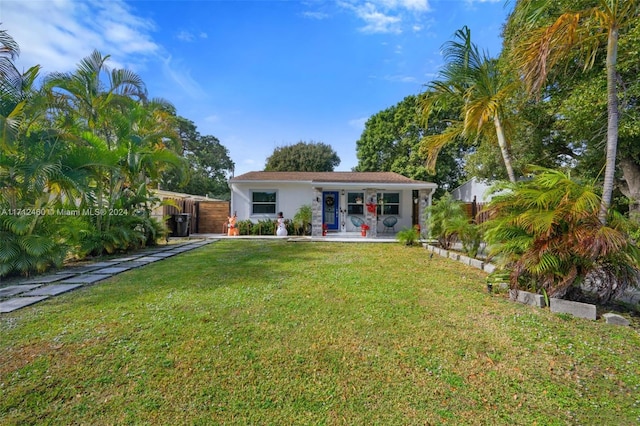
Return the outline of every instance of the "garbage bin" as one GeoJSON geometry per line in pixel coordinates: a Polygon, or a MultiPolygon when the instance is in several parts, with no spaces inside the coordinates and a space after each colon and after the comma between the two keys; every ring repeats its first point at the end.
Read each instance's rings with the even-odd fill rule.
{"type": "Polygon", "coordinates": [[[174,214],[174,219],[176,226],[176,231],[175,236],[180,237],[185,237],[189,236],[189,230],[190,214],[174,214]]]}

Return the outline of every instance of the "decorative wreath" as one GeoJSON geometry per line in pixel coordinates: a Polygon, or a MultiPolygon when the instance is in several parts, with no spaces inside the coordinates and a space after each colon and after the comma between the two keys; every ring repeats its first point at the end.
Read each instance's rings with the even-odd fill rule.
{"type": "Polygon", "coordinates": [[[325,204],[330,207],[334,205],[335,199],[334,201],[334,197],[330,196],[327,196],[325,200],[325,204]]]}

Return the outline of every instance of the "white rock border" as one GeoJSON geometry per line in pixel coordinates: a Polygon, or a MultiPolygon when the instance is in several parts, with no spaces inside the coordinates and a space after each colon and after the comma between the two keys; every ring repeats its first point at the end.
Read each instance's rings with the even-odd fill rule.
{"type": "MultiPolygon", "coordinates": [[[[597,320],[596,305],[553,298],[550,298],[550,311],[556,313],[566,313],[575,317],[593,320],[597,320]]],[[[422,243],[423,247],[430,253],[437,254],[442,257],[451,259],[470,266],[484,271],[490,274],[498,268],[495,265],[478,259],[474,259],[456,252],[451,252],[432,245],[427,243],[422,243]]],[[[546,303],[543,295],[536,294],[520,290],[510,290],[510,300],[521,303],[540,308],[546,308],[546,303]]],[[[617,314],[611,313],[606,313],[601,316],[606,323],[623,326],[630,326],[629,320],[617,314]]]]}

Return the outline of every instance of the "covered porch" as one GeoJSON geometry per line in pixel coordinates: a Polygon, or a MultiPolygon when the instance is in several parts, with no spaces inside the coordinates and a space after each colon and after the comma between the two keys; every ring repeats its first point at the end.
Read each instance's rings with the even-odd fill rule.
{"type": "Polygon", "coordinates": [[[396,233],[400,230],[417,226],[421,229],[425,229],[424,211],[431,203],[435,185],[426,183],[407,188],[407,184],[395,186],[391,185],[375,188],[363,188],[361,184],[326,186],[313,188],[314,192],[312,200],[312,237],[351,238],[388,238],[394,241],[396,233]]]}

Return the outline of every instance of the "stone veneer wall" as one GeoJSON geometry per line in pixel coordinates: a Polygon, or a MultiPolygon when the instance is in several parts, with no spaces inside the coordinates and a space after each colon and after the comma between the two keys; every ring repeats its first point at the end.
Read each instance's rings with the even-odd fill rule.
{"type": "Polygon", "coordinates": [[[372,202],[377,205],[377,193],[376,189],[365,189],[364,198],[365,196],[365,222],[370,228],[367,233],[367,237],[375,238],[377,235],[377,220],[376,213],[370,213],[367,208],[366,204],[372,202]]]}
{"type": "Polygon", "coordinates": [[[322,188],[313,188],[314,191],[312,199],[312,236],[315,237],[322,236],[322,225],[323,221],[322,214],[322,188]]]}
{"type": "Polygon", "coordinates": [[[420,228],[422,234],[426,234],[427,228],[424,211],[428,208],[430,204],[433,191],[425,189],[421,189],[418,193],[419,203],[419,217],[418,221],[420,228]]]}

